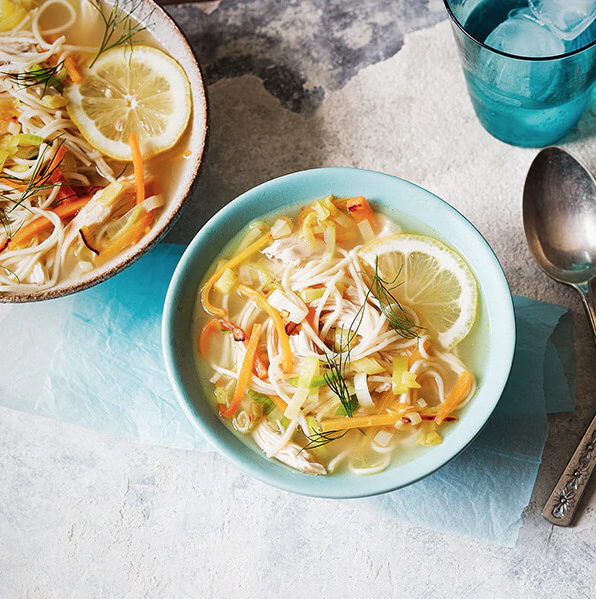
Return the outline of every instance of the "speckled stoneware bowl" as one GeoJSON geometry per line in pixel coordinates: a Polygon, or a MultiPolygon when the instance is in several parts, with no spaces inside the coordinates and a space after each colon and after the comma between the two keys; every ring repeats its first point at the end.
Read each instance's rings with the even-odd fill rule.
{"type": "Polygon", "coordinates": [[[186,73],[190,83],[193,107],[188,127],[178,147],[181,153],[188,149],[192,152],[185,160],[176,175],[176,181],[159,218],[148,235],[138,244],[123,252],[112,260],[82,276],[67,278],[52,288],[35,293],[0,293],[0,302],[31,302],[56,298],[77,292],[102,282],[111,277],[130,265],[144,254],[163,237],[174,224],[184,203],[188,198],[199,171],[205,147],[207,132],[207,99],[201,71],[191,48],[183,33],[165,11],[152,0],[142,0],[142,4],[134,13],[141,20],[146,19],[152,34],[163,47],[183,68],[186,73]]]}
{"type": "Polygon", "coordinates": [[[499,262],[485,240],[469,221],[448,204],[424,189],[398,178],[379,173],[355,169],[327,168],[294,173],[271,181],[244,193],[214,216],[197,235],[184,254],[175,272],[167,294],[162,325],[162,343],[167,371],[181,406],[194,425],[224,457],[258,479],[283,489],[306,495],[335,498],[365,497],[394,490],[417,481],[443,466],[469,445],[486,423],[496,407],[509,375],[514,354],[515,328],[512,298],[499,262]],[[477,365],[478,387],[476,395],[461,411],[459,421],[443,431],[444,441],[441,445],[424,450],[413,460],[395,464],[382,473],[364,477],[343,473],[326,476],[313,476],[293,470],[249,447],[229,431],[219,419],[208,400],[195,364],[196,341],[193,337],[193,313],[200,284],[210,266],[225,245],[249,222],[273,210],[277,210],[330,194],[345,196],[364,195],[409,228],[415,226],[449,244],[464,256],[476,276],[480,292],[478,320],[475,327],[479,332],[471,357],[477,365]]]}

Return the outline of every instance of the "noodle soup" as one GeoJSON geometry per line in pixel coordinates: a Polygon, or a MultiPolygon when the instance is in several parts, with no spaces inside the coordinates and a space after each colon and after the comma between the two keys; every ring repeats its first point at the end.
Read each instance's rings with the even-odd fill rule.
{"type": "Polygon", "coordinates": [[[393,463],[403,463],[442,443],[445,434],[456,424],[461,409],[473,398],[476,387],[476,368],[460,350],[474,334],[478,300],[477,284],[464,259],[432,236],[404,232],[400,223],[380,213],[364,197],[338,198],[327,196],[284,215],[273,215],[252,223],[226,247],[201,288],[194,316],[198,366],[215,410],[227,427],[263,454],[301,472],[323,476],[344,470],[363,475],[382,472],[393,463]]]}
{"type": "MultiPolygon", "coordinates": [[[[197,161],[197,152],[189,149],[190,124],[197,118],[192,111],[204,112],[204,106],[192,106],[190,82],[182,66],[169,55],[152,34],[153,16],[144,3],[120,0],[113,4],[84,0],[0,0],[0,296],[43,292],[88,277],[92,271],[103,269],[137,247],[145,246],[172,219],[171,198],[187,185],[189,157],[197,161]]],[[[196,142],[199,158],[203,143],[196,142]]]]}

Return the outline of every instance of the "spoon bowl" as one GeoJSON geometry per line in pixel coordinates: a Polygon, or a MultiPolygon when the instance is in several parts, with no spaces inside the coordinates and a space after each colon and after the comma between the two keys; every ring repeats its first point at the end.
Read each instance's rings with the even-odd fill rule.
{"type": "MultiPolygon", "coordinates": [[[[523,211],[524,227],[529,247],[535,260],[545,273],[555,280],[573,287],[579,292],[587,312],[596,338],[596,182],[593,177],[581,163],[561,148],[551,147],[541,151],[532,164],[528,173],[523,196],[523,211]]],[[[567,526],[571,523],[589,479],[596,466],[596,415],[585,433],[567,467],[554,489],[542,513],[547,520],[556,525],[567,526]]]]}
{"type": "Polygon", "coordinates": [[[539,153],[529,170],[524,190],[523,207],[524,226],[529,247],[536,262],[551,277],[559,282],[575,286],[585,284],[596,276],[596,180],[579,161],[561,148],[549,147],[539,153]]]}

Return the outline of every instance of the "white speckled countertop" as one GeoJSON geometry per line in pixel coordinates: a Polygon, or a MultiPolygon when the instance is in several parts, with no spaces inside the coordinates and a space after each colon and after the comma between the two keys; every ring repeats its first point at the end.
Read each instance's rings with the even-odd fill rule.
{"type": "MultiPolygon", "coordinates": [[[[133,444],[44,418],[0,408],[0,599],[182,598],[343,597],[473,598],[480,599],[566,597],[594,599],[596,572],[596,480],[591,481],[574,528],[552,528],[539,512],[596,408],[596,354],[579,301],[571,292],[547,280],[530,261],[522,231],[520,209],[523,178],[536,151],[511,148],[489,137],[476,121],[466,94],[453,43],[440,0],[408,0],[367,3],[315,0],[297,3],[223,1],[210,16],[195,7],[174,7],[170,11],[190,37],[210,83],[211,143],[195,196],[169,240],[184,243],[222,205],[246,189],[269,178],[303,168],[333,165],[366,167],[403,176],[437,193],[464,213],[488,239],[501,260],[514,293],[562,304],[573,308],[577,359],[578,410],[549,418],[551,428],[538,480],[516,548],[507,549],[419,529],[409,525],[381,518],[346,503],[298,497],[268,487],[245,476],[217,456],[133,444]]],[[[594,170],[593,116],[590,112],[566,142],[594,170]]]]}

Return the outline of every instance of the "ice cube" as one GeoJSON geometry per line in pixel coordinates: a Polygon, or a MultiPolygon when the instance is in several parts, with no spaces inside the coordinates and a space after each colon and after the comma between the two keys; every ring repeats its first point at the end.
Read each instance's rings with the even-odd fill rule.
{"type": "Polygon", "coordinates": [[[556,56],[565,53],[565,43],[547,28],[541,24],[528,8],[511,10],[507,20],[498,25],[485,40],[485,44],[493,48],[513,55],[525,57],[543,57],[556,56]]]}
{"type": "Polygon", "coordinates": [[[572,40],[566,40],[565,44],[568,52],[580,49],[585,47],[592,43],[596,38],[596,22],[592,22],[592,24],[580,34],[572,40]]]}
{"type": "Polygon", "coordinates": [[[573,40],[589,27],[596,18],[596,0],[529,0],[530,6],[535,16],[558,36],[566,40],[573,40]]]}
{"type": "MultiPolygon", "coordinates": [[[[555,93],[560,82],[560,70],[557,61],[514,60],[483,48],[479,58],[481,65],[478,72],[484,94],[494,96],[501,103],[506,102],[514,106],[519,106],[529,101],[542,101],[555,93]]],[[[486,45],[500,51],[520,57],[540,57],[557,56],[565,53],[565,43],[537,20],[528,8],[512,10],[507,20],[497,26],[484,41],[486,45]]]]}

